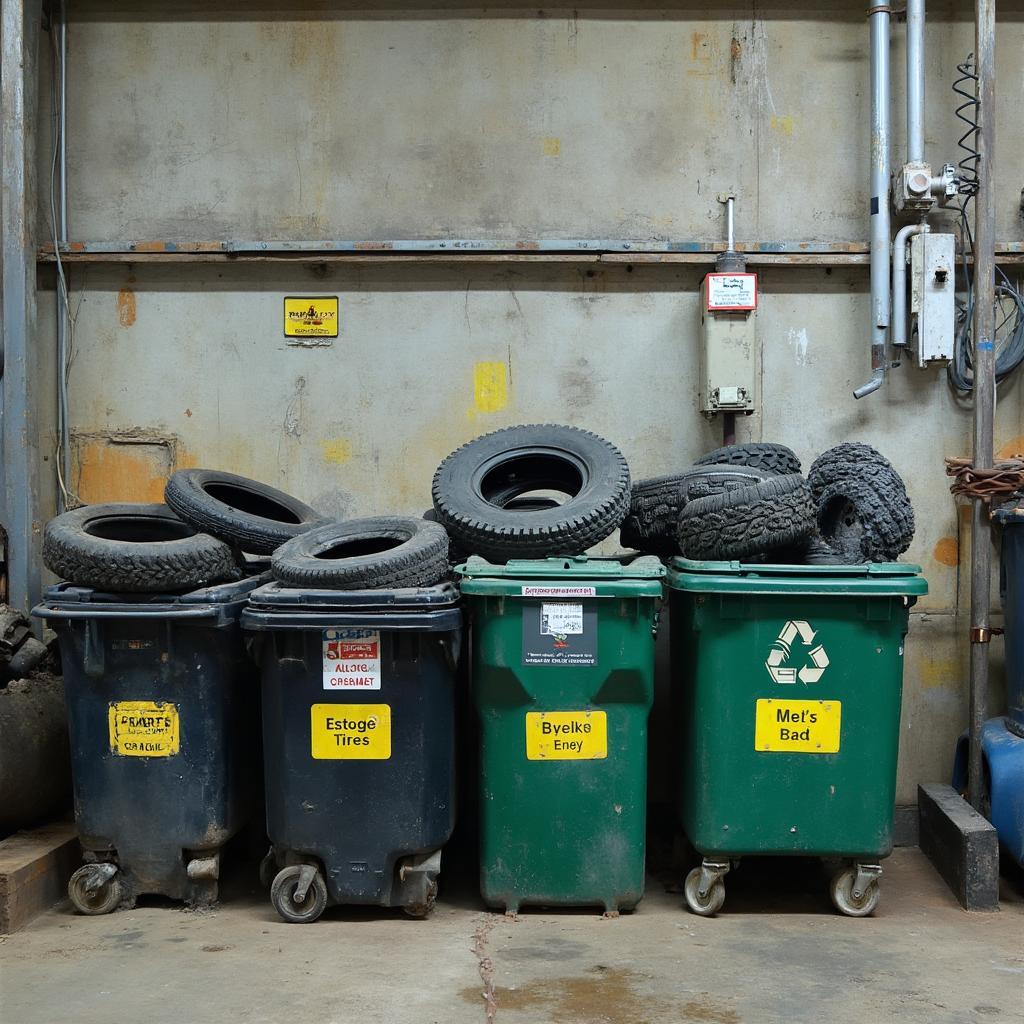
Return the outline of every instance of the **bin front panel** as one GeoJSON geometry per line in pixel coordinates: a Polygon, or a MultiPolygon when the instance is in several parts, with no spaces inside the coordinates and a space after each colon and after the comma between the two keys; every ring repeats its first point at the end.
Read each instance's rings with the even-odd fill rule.
{"type": "Polygon", "coordinates": [[[679,788],[682,825],[692,843],[704,856],[784,853],[883,857],[891,851],[904,650],[909,602],[901,596],[693,593],[671,589],[671,618],[674,715],[679,729],[679,788]]]}
{"type": "Polygon", "coordinates": [[[583,597],[569,602],[512,596],[483,595],[472,597],[473,691],[481,728],[481,889],[487,903],[514,911],[521,905],[600,905],[609,910],[633,906],[643,894],[645,845],[647,722],[653,694],[654,631],[659,599],[654,597],[583,597]]]}
{"type": "Polygon", "coordinates": [[[1005,626],[1007,704],[1006,713],[1018,733],[1024,732],[1024,515],[1019,508],[999,510],[996,517],[1001,524],[1001,589],[1005,626]]]}
{"type": "MultiPolygon", "coordinates": [[[[453,632],[371,631],[380,650],[366,650],[364,662],[350,656],[338,672],[325,655],[338,630],[327,628],[269,631],[260,635],[268,833],[276,848],[315,858],[322,862],[331,902],[390,905],[402,902],[394,879],[396,864],[403,857],[439,850],[450,837],[454,823],[454,701],[453,632]],[[361,663],[366,671],[350,673],[361,663]]],[[[340,652],[358,657],[359,650],[340,652]]]]}
{"type": "Polygon", "coordinates": [[[182,899],[189,890],[183,851],[214,851],[243,826],[252,808],[260,746],[258,696],[251,685],[256,670],[246,656],[237,623],[215,628],[170,620],[134,619],[54,621],[60,639],[69,722],[76,820],[84,849],[97,852],[114,850],[135,894],[151,892],[182,899]]]}

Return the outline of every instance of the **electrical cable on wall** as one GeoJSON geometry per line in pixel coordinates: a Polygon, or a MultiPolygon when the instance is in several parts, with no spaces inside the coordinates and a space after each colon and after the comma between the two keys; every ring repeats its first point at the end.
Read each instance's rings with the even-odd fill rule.
{"type": "MultiPolygon", "coordinates": [[[[969,393],[973,391],[973,332],[974,287],[972,274],[968,271],[968,259],[974,256],[973,236],[970,224],[969,204],[978,192],[977,164],[980,158],[976,141],[979,129],[977,96],[965,87],[970,83],[972,90],[978,81],[972,52],[957,68],[960,76],[954,82],[951,89],[964,100],[955,110],[955,115],[968,127],[958,140],[958,147],[965,153],[958,165],[959,222],[961,237],[961,263],[965,301],[958,304],[957,319],[953,356],[948,365],[948,380],[958,392],[969,393]]],[[[997,265],[998,279],[995,290],[997,309],[994,337],[996,348],[995,382],[1000,383],[1024,363],[1024,296],[997,265]]]]}

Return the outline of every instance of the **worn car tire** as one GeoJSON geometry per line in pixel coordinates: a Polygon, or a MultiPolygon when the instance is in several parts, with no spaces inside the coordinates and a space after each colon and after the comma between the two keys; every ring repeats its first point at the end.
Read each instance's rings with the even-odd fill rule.
{"type": "Polygon", "coordinates": [[[616,446],[590,432],[573,427],[550,425],[526,425],[507,428],[475,439],[449,455],[438,468],[433,481],[433,502],[440,521],[463,549],[495,561],[581,553],[608,536],[619,526],[628,511],[630,478],[627,462],[616,446]],[[547,503],[536,491],[555,491],[569,495],[565,501],[550,507],[536,507],[547,503]]]}
{"type": "MultiPolygon", "coordinates": [[[[870,486],[888,508],[888,516],[898,534],[885,541],[889,549],[901,553],[909,547],[915,532],[915,516],[903,479],[887,459],[870,445],[854,442],[838,445],[822,454],[812,465],[808,478],[814,499],[818,504],[820,517],[824,492],[833,485],[850,481],[870,486]]],[[[852,550],[842,552],[844,557],[852,557],[852,550]]]]}
{"type": "Polygon", "coordinates": [[[800,474],[787,474],[770,478],[748,486],[689,501],[681,512],[678,525],[678,537],[681,552],[688,558],[715,560],[734,560],[792,547],[802,542],[812,533],[814,526],[814,507],[808,485],[800,474]]]}
{"type": "Polygon", "coordinates": [[[848,564],[894,561],[908,548],[913,535],[906,528],[906,509],[901,507],[906,498],[894,489],[879,488],[876,482],[846,478],[830,485],[822,492],[818,505],[818,529],[824,541],[848,564]]]}
{"type": "Polygon", "coordinates": [[[188,469],[174,472],[165,488],[165,501],[179,517],[197,528],[253,554],[270,554],[283,543],[307,531],[324,518],[310,507],[292,496],[260,482],[230,473],[203,469],[188,469]]]}
{"type": "Polygon", "coordinates": [[[724,446],[707,453],[696,460],[696,465],[742,465],[761,469],[777,475],[797,474],[801,472],[801,463],[794,451],[785,445],[773,443],[750,443],[724,446]]]}
{"type": "Polygon", "coordinates": [[[288,586],[312,589],[394,589],[435,585],[448,575],[448,536],[439,524],[415,518],[381,516],[322,524],[282,545],[272,557],[272,572],[276,579],[288,586]]]}
{"type": "Polygon", "coordinates": [[[86,506],[62,514],[46,523],[43,541],[43,562],[60,578],[76,584],[114,592],[162,592],[191,589],[242,578],[244,572],[230,546],[182,521],[164,504],[111,503],[86,506]]]}
{"type": "Polygon", "coordinates": [[[620,528],[620,539],[623,547],[659,555],[679,554],[677,531],[679,514],[688,501],[750,485],[774,475],[768,471],[744,466],[709,465],[692,467],[682,472],[638,481],[632,485],[629,513],[620,528]]]}

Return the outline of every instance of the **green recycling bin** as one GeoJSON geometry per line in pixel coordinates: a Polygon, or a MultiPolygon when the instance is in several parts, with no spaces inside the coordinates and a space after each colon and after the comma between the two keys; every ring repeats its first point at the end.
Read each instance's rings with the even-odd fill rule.
{"type": "Polygon", "coordinates": [[[653,696],[654,646],[662,594],[663,564],[649,555],[624,562],[617,559],[574,556],[493,564],[474,556],[457,569],[471,615],[471,686],[480,723],[480,817],[481,892],[487,904],[515,914],[522,905],[601,906],[607,915],[634,908],[643,895],[645,854],[647,722],[653,696]]]}
{"type": "Polygon", "coordinates": [[[928,588],[916,564],[881,563],[852,566],[763,565],[674,559],[669,570],[672,691],[679,742],[679,809],[683,830],[704,861],[687,876],[684,895],[691,910],[704,916],[716,913],[725,901],[724,876],[741,857],[757,855],[798,855],[840,859],[843,863],[832,879],[831,897],[838,910],[855,917],[870,914],[879,900],[880,860],[891,853],[905,639],[911,606],[928,588]]]}

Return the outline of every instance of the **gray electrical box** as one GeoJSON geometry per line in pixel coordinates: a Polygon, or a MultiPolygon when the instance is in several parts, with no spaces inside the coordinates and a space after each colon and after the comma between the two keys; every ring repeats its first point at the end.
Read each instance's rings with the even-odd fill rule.
{"type": "Polygon", "coordinates": [[[702,328],[700,370],[700,411],[709,416],[722,412],[752,413],[758,405],[758,373],[755,322],[757,302],[757,276],[751,272],[727,273],[715,272],[705,278],[701,296],[702,328]]]}
{"type": "Polygon", "coordinates": [[[916,348],[918,364],[922,367],[935,361],[952,359],[956,320],[955,299],[955,280],[956,264],[954,235],[927,232],[914,235],[911,240],[911,313],[916,318],[917,330],[916,348]]]}

